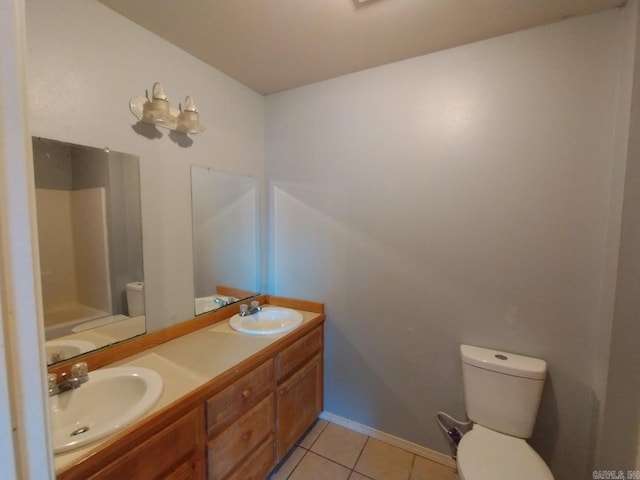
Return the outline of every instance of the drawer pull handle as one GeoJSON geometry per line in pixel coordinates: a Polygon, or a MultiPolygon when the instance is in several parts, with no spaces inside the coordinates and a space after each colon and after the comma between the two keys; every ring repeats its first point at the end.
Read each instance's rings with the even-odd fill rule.
{"type": "Polygon", "coordinates": [[[250,438],[252,434],[252,431],[250,430],[246,432],[242,435],[243,440],[248,441],[250,438]]]}
{"type": "Polygon", "coordinates": [[[249,398],[250,397],[252,393],[251,388],[247,388],[242,392],[242,396],[245,400],[249,398]]]}

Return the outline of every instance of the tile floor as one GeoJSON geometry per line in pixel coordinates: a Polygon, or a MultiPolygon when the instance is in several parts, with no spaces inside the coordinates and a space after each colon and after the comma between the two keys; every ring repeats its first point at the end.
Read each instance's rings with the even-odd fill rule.
{"type": "Polygon", "coordinates": [[[453,469],[431,461],[381,441],[323,420],[318,420],[283,461],[267,476],[268,480],[458,480],[459,478],[453,469]]]}

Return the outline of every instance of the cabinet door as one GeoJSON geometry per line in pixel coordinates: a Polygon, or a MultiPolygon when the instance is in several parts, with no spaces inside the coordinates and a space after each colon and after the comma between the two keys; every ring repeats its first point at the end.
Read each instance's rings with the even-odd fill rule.
{"type": "Polygon", "coordinates": [[[202,479],[204,475],[204,456],[200,452],[201,441],[204,431],[204,414],[202,408],[198,408],[182,417],[151,437],[141,442],[132,439],[127,453],[91,477],[90,480],[106,480],[125,479],[129,480],[180,479],[186,478],[197,479],[202,479]],[[185,477],[186,472],[190,472],[192,477],[185,477]]]}
{"type": "Polygon", "coordinates": [[[177,467],[174,471],[163,476],[163,480],[187,480],[200,479],[204,478],[204,462],[197,462],[193,460],[195,459],[191,459],[177,467]]]}
{"type": "Polygon", "coordinates": [[[290,378],[279,386],[277,390],[277,446],[278,462],[293,447],[295,443],[311,425],[322,410],[322,366],[321,357],[319,354],[314,357],[290,378]]]}

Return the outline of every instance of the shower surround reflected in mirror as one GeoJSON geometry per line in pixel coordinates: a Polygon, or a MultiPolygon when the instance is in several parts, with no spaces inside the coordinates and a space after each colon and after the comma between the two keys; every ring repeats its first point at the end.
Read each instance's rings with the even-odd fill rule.
{"type": "Polygon", "coordinates": [[[139,160],[133,155],[34,137],[33,147],[38,233],[47,363],[50,364],[145,333],[139,160]]]}
{"type": "Polygon", "coordinates": [[[221,172],[205,167],[191,166],[194,261],[195,303],[195,314],[199,315],[257,294],[259,277],[258,270],[259,249],[258,203],[257,180],[251,177],[221,172]]]}

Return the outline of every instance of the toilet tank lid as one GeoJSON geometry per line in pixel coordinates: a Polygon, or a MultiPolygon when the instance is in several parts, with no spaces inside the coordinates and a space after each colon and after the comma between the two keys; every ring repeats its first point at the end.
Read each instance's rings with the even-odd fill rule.
{"type": "Polygon", "coordinates": [[[532,379],[544,379],[546,375],[546,362],[540,359],[479,347],[467,345],[460,345],[461,358],[463,363],[496,372],[532,379]]]}
{"type": "Polygon", "coordinates": [[[144,282],[138,281],[134,282],[130,282],[126,284],[126,288],[131,290],[140,291],[142,290],[144,286],[144,282]]]}

